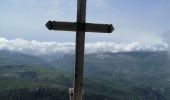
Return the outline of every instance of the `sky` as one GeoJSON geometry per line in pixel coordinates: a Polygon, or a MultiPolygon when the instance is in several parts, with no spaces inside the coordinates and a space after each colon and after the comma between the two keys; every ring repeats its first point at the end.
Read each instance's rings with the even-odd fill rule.
{"type": "MultiPolygon", "coordinates": [[[[86,33],[86,42],[98,42],[102,41],[105,42],[128,43],[134,42],[158,44],[163,42],[169,39],[162,39],[167,36],[163,33],[169,34],[170,30],[170,0],[87,0],[87,17],[86,21],[90,23],[97,23],[112,24],[115,28],[114,32],[110,34],[102,33],[86,33]]],[[[45,27],[45,23],[50,20],[76,22],[76,12],[77,0],[0,0],[0,37],[8,39],[15,39],[19,38],[31,41],[33,40],[40,41],[44,41],[67,42],[75,42],[75,32],[50,31],[45,27]]]]}

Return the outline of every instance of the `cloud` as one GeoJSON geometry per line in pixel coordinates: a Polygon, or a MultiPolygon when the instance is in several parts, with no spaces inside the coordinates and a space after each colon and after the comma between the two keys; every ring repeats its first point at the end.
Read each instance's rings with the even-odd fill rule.
{"type": "Polygon", "coordinates": [[[68,53],[73,51],[74,49],[74,44],[72,43],[65,43],[49,42],[40,42],[33,40],[34,41],[29,41],[22,39],[20,39],[8,40],[4,38],[0,38],[0,50],[6,50],[18,52],[29,54],[36,55],[43,55],[47,54],[60,53],[60,52],[64,53],[68,53]]]}
{"type": "Polygon", "coordinates": [[[95,43],[87,43],[86,46],[87,53],[100,52],[123,52],[138,51],[162,51],[166,50],[167,47],[166,44],[143,44],[139,42],[126,43],[122,43],[106,42],[99,42],[95,43]]]}
{"type": "Polygon", "coordinates": [[[164,32],[162,35],[162,38],[163,42],[167,43],[169,52],[170,50],[170,31],[166,31],[168,32],[164,32]]]}
{"type": "MultiPolygon", "coordinates": [[[[58,53],[74,53],[75,49],[75,43],[67,42],[62,43],[56,42],[40,42],[35,40],[31,41],[26,40],[22,39],[13,39],[9,40],[5,38],[0,38],[0,50],[6,50],[11,51],[18,52],[26,54],[37,55],[46,55],[58,53]]],[[[85,52],[88,53],[105,52],[122,52],[139,51],[163,51],[167,49],[167,45],[165,44],[143,44],[138,42],[128,43],[123,43],[105,42],[97,42],[95,43],[86,43],[86,47],[85,52]]]]}

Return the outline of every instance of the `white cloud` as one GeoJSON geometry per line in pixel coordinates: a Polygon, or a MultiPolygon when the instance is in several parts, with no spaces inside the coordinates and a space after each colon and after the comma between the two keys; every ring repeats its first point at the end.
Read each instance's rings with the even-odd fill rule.
{"type": "Polygon", "coordinates": [[[161,51],[166,50],[167,46],[166,44],[143,44],[138,42],[128,43],[122,43],[106,42],[98,42],[96,43],[87,43],[86,45],[86,49],[87,53],[100,52],[123,52],[138,51],[161,51]]]}
{"type": "Polygon", "coordinates": [[[166,31],[168,32],[164,32],[162,35],[162,39],[163,41],[164,42],[168,44],[168,49],[170,53],[170,31],[166,31]]]}
{"type": "MultiPolygon", "coordinates": [[[[7,50],[17,52],[26,53],[24,54],[41,55],[45,55],[59,53],[74,53],[75,48],[75,44],[70,42],[66,43],[67,42],[62,43],[54,42],[39,42],[35,40],[31,41],[26,40],[22,39],[13,39],[9,40],[5,38],[0,38],[0,50],[7,50]]],[[[123,43],[105,42],[97,42],[95,43],[86,43],[86,47],[85,52],[88,53],[105,52],[122,52],[139,51],[159,51],[166,50],[167,48],[167,44],[143,44],[138,42],[128,43],[123,43]]]]}
{"type": "Polygon", "coordinates": [[[29,41],[22,39],[20,39],[8,40],[4,38],[0,38],[0,49],[2,50],[6,50],[19,52],[23,53],[36,55],[47,54],[60,53],[60,52],[64,53],[68,53],[73,51],[74,49],[74,44],[72,43],[64,43],[48,42],[40,42],[33,40],[35,41],[29,41]]]}

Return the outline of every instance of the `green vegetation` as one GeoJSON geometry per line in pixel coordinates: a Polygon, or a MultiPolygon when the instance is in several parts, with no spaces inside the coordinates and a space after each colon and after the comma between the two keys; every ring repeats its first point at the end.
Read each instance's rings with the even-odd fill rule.
{"type": "MultiPolygon", "coordinates": [[[[169,66],[170,64],[169,59],[166,52],[123,52],[121,53],[109,53],[87,54],[85,57],[84,78],[84,82],[85,100],[170,100],[170,70],[169,66]]],[[[49,61],[45,59],[28,55],[21,54],[15,53],[11,53],[4,51],[0,51],[1,56],[0,57],[0,100],[68,100],[68,88],[71,88],[72,86],[74,66],[74,55],[70,54],[64,56],[58,59],[51,60],[49,61]]]]}

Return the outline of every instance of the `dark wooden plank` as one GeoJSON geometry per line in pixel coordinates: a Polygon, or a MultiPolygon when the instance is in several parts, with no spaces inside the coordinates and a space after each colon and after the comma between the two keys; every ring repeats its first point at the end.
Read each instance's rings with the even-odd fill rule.
{"type": "MultiPolygon", "coordinates": [[[[77,22],[65,22],[53,21],[49,21],[46,25],[49,30],[53,30],[68,31],[77,31],[77,22]]],[[[84,26],[82,25],[86,25],[83,27],[85,27],[85,31],[84,29],[81,29],[83,30],[79,29],[80,31],[91,32],[106,33],[111,33],[114,29],[112,25],[110,24],[100,24],[88,23],[83,23],[85,24],[78,24],[83,26],[82,27],[84,26]]]]}
{"type": "MultiPolygon", "coordinates": [[[[84,53],[85,37],[85,31],[81,31],[80,28],[83,29],[84,27],[83,25],[83,27],[79,25],[77,25],[76,40],[76,52],[75,50],[76,54],[75,67],[75,72],[74,87],[74,100],[82,100],[83,84],[83,73],[84,57],[84,53]]],[[[77,3],[77,22],[80,23],[85,23],[86,21],[86,0],[78,0],[77,3]]]]}
{"type": "Polygon", "coordinates": [[[86,23],[85,26],[85,31],[87,32],[91,32],[104,33],[112,33],[113,29],[114,31],[114,26],[113,28],[112,24],[98,24],[90,23],[86,23]]]}

